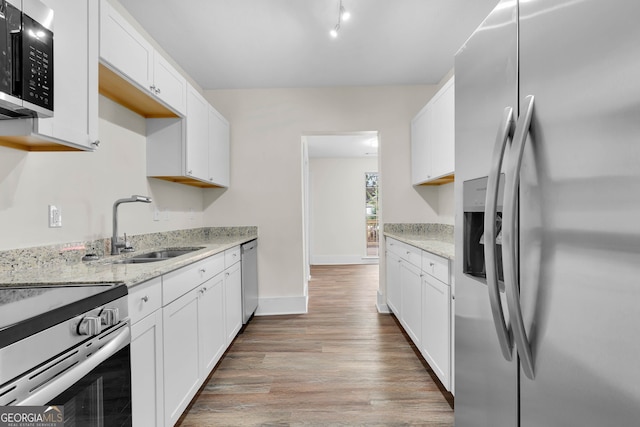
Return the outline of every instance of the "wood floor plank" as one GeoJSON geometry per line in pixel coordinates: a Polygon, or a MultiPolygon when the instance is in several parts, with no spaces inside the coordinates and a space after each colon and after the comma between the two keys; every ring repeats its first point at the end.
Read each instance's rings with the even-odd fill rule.
{"type": "Polygon", "coordinates": [[[209,379],[178,424],[183,427],[198,426],[420,426],[453,427],[453,411],[439,385],[432,378],[429,368],[392,315],[378,313],[375,306],[378,283],[378,267],[374,265],[350,265],[346,266],[316,266],[312,268],[312,279],[309,284],[309,313],[304,315],[254,317],[244,330],[235,340],[209,379]]]}

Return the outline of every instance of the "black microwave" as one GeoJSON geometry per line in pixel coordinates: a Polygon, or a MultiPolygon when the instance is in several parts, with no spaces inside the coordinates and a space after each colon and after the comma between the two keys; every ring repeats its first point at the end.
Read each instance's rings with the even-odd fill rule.
{"type": "Polygon", "coordinates": [[[0,119],[28,117],[52,117],[54,108],[53,65],[53,10],[38,0],[0,0],[0,119]]]}

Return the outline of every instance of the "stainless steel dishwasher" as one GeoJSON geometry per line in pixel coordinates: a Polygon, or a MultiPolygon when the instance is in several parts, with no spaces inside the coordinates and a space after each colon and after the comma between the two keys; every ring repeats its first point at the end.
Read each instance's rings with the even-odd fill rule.
{"type": "Polygon", "coordinates": [[[243,323],[246,324],[256,310],[258,305],[258,287],[257,264],[257,247],[258,245],[257,238],[246,243],[241,246],[242,284],[243,323]]]}

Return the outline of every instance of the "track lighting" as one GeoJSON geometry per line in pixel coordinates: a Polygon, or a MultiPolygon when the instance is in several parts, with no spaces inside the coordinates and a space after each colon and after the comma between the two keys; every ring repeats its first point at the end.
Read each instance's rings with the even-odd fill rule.
{"type": "Polygon", "coordinates": [[[347,21],[349,20],[351,16],[350,12],[345,9],[342,3],[342,0],[340,0],[339,3],[339,10],[337,23],[334,28],[330,31],[330,34],[332,38],[337,38],[338,34],[339,31],[341,27],[342,21],[347,21]]]}
{"type": "Polygon", "coordinates": [[[350,12],[345,9],[341,3],[340,8],[340,16],[343,21],[347,21],[349,20],[351,16],[350,12]]]}
{"type": "Polygon", "coordinates": [[[330,32],[331,37],[336,38],[337,38],[339,29],[340,29],[340,25],[338,24],[336,24],[336,25],[330,32]]]}

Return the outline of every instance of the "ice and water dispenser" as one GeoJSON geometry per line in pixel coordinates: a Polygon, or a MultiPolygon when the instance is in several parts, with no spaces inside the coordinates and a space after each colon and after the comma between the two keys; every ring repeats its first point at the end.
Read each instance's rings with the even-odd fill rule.
{"type": "MultiPolygon", "coordinates": [[[[464,213],[463,272],[486,283],[486,277],[484,247],[485,238],[484,233],[485,203],[488,177],[483,177],[463,182],[463,207],[464,213]]],[[[504,174],[501,174],[499,179],[497,213],[496,218],[496,251],[498,280],[503,282],[502,253],[501,249],[502,237],[502,205],[504,185],[504,174]]]]}

